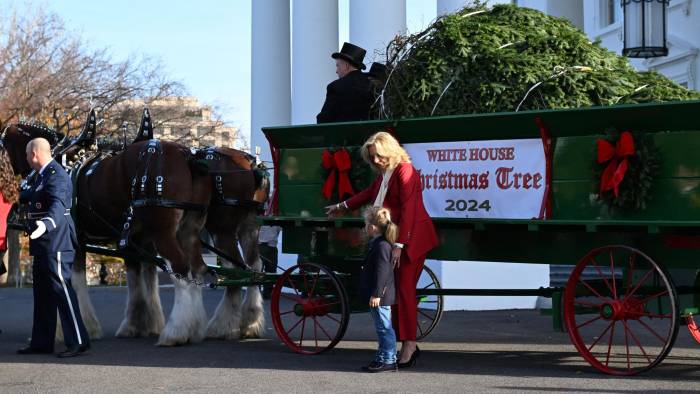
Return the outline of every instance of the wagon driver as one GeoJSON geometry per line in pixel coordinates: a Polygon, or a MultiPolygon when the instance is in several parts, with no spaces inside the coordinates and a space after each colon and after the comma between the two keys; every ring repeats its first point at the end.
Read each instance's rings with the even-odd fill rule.
{"type": "Polygon", "coordinates": [[[398,224],[399,234],[392,252],[392,259],[395,265],[396,289],[397,302],[392,311],[393,324],[398,340],[402,342],[401,356],[399,360],[399,368],[413,367],[420,353],[416,343],[417,311],[416,286],[428,252],[438,245],[437,233],[423,203],[420,178],[407,153],[393,136],[385,132],[378,132],[370,137],[361,148],[362,157],[379,175],[369,187],[343,202],[325,207],[329,215],[345,210],[354,210],[368,203],[389,209],[394,222],[398,224]]]}
{"type": "Polygon", "coordinates": [[[57,311],[61,321],[66,349],[56,356],[61,357],[74,357],[88,350],[90,346],[88,335],[82,320],[76,296],[71,284],[71,269],[77,244],[74,224],[70,214],[72,195],[72,183],[67,173],[52,157],[49,142],[44,138],[35,138],[28,143],[26,149],[27,161],[37,173],[29,189],[21,193],[21,200],[29,202],[28,214],[31,228],[29,251],[33,258],[33,284],[34,304],[32,338],[29,346],[18,350],[18,354],[30,354],[53,353],[55,338],[57,311]]]}
{"type": "Polygon", "coordinates": [[[369,119],[370,107],[373,101],[372,83],[365,73],[360,72],[367,67],[363,63],[366,51],[362,48],[347,42],[342,45],[341,52],[332,53],[331,57],[335,59],[337,79],[327,86],[327,92],[325,101],[321,111],[317,116],[317,123],[323,123],[365,120],[369,119]]]}

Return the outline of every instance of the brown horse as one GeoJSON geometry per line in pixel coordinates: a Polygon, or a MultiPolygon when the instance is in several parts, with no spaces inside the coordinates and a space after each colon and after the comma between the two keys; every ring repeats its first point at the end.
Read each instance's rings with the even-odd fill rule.
{"type": "MultiPolygon", "coordinates": [[[[202,341],[206,332],[206,317],[201,296],[201,288],[191,281],[200,278],[206,269],[202,259],[199,236],[206,219],[206,208],[211,198],[211,182],[208,174],[197,166],[188,150],[178,144],[153,140],[130,145],[124,151],[114,154],[97,153],[80,157],[77,153],[84,150],[85,141],[62,147],[62,156],[78,163],[72,175],[76,181],[77,203],[74,207],[79,238],[84,242],[108,242],[123,241],[131,252],[126,259],[129,291],[125,317],[116,336],[128,337],[161,334],[157,344],[167,346],[202,341]],[[155,265],[141,262],[138,254],[157,253],[167,261],[172,271],[189,280],[175,280],[175,302],[169,319],[165,325],[159,298],[155,265]]],[[[15,171],[26,175],[29,166],[22,159],[26,143],[33,138],[44,137],[55,143],[61,140],[60,136],[41,128],[18,125],[7,127],[2,136],[3,145],[10,156],[15,171]]],[[[74,264],[76,291],[85,291],[79,301],[86,324],[98,322],[85,287],[78,284],[85,281],[85,254],[83,250],[74,264]]]]}
{"type": "MultiPolygon", "coordinates": [[[[259,255],[258,242],[259,225],[256,218],[258,211],[267,200],[269,191],[269,183],[264,170],[256,166],[254,157],[244,152],[229,148],[218,147],[199,150],[196,156],[207,163],[213,184],[212,198],[205,227],[213,239],[217,248],[236,261],[221,260],[222,265],[228,267],[246,265],[253,270],[262,271],[262,262],[259,255]]],[[[227,287],[225,293],[208,325],[207,336],[212,338],[231,339],[261,337],[264,330],[263,300],[258,286],[248,286],[244,303],[241,288],[235,287],[227,287]]]]}

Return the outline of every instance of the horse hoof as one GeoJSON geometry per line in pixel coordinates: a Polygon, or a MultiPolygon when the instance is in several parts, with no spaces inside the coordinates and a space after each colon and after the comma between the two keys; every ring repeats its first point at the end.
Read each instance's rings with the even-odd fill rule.
{"type": "Polygon", "coordinates": [[[223,329],[212,327],[211,326],[207,329],[207,333],[206,337],[211,339],[228,340],[236,340],[241,338],[241,331],[238,329],[223,329]]]}
{"type": "Polygon", "coordinates": [[[264,328],[262,323],[257,323],[244,328],[241,331],[241,339],[254,339],[263,338],[264,328]]]}

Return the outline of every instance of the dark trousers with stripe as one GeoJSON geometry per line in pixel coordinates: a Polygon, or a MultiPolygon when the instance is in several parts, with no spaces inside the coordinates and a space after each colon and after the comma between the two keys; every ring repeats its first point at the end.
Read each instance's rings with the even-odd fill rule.
{"type": "Polygon", "coordinates": [[[34,310],[31,346],[33,348],[53,351],[55,338],[57,311],[60,317],[63,331],[65,344],[67,348],[90,345],[88,335],[81,317],[76,295],[71,284],[71,269],[72,261],[62,261],[60,252],[46,255],[40,255],[34,256],[33,265],[33,278],[34,310]]]}

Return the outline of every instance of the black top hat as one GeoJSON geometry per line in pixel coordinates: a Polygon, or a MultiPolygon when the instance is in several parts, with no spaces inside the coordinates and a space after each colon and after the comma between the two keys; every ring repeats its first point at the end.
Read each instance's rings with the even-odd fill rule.
{"type": "Polygon", "coordinates": [[[368,73],[368,76],[373,79],[379,80],[383,83],[385,82],[388,76],[388,68],[385,64],[377,62],[373,62],[368,73]]]}
{"type": "Polygon", "coordinates": [[[363,64],[363,61],[366,51],[362,48],[353,44],[345,42],[342,47],[340,52],[334,52],[331,56],[334,60],[339,58],[344,60],[361,70],[363,70],[367,67],[363,64]]]}

